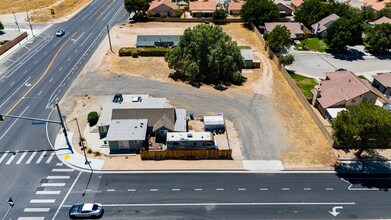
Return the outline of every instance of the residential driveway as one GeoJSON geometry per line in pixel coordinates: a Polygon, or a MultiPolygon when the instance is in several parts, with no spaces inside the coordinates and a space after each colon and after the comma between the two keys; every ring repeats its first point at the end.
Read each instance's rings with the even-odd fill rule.
{"type": "Polygon", "coordinates": [[[378,73],[387,72],[391,72],[391,58],[378,58],[373,56],[369,56],[361,51],[357,51],[348,56],[337,56],[330,54],[324,53],[312,52],[294,51],[295,60],[292,65],[287,66],[287,69],[292,70],[299,74],[319,79],[325,77],[325,72],[335,71],[336,69],[343,68],[353,72],[359,75],[364,75],[371,80],[371,75],[378,73]]]}

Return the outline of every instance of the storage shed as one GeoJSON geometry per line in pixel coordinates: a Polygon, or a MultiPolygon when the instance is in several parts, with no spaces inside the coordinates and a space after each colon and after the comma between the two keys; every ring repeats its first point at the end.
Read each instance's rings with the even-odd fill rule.
{"type": "Polygon", "coordinates": [[[209,131],[221,130],[225,130],[224,116],[222,115],[219,115],[215,116],[204,116],[203,120],[204,126],[204,130],[209,131]]]}
{"type": "Polygon", "coordinates": [[[244,61],[245,65],[244,67],[247,68],[252,68],[253,66],[253,62],[254,58],[253,57],[252,50],[250,49],[241,49],[240,51],[244,61]]]}

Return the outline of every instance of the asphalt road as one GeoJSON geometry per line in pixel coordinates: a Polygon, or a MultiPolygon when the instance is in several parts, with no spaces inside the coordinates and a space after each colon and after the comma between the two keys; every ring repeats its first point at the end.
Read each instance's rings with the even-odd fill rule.
{"type": "Polygon", "coordinates": [[[56,219],[66,219],[69,208],[75,202],[98,202],[104,204],[105,212],[103,219],[242,219],[348,219],[352,218],[365,219],[391,218],[388,206],[391,200],[388,189],[368,188],[362,187],[362,181],[387,182],[387,187],[391,187],[389,180],[390,175],[381,175],[377,176],[310,173],[292,173],[270,174],[248,173],[172,173],[150,174],[93,174],[86,191],[86,184],[90,175],[84,172],[77,181],[85,184],[77,184],[70,191],[58,213],[56,219]],[[341,181],[340,176],[346,179],[341,181]]]}
{"type": "MultiPolygon", "coordinates": [[[[57,24],[52,26],[44,32],[15,51],[0,62],[0,114],[47,119],[60,121],[54,103],[58,102],[101,42],[107,34],[106,25],[112,26],[118,22],[126,19],[128,13],[124,9],[122,0],[107,1],[103,0],[94,0],[91,4],[67,22],[57,24]],[[67,32],[63,37],[55,37],[55,31],[60,28],[67,32]]],[[[5,213],[8,207],[6,202],[9,197],[14,198],[15,204],[8,217],[14,219],[22,217],[50,218],[58,207],[64,192],[69,188],[76,177],[73,171],[63,167],[59,160],[52,153],[52,146],[60,128],[58,124],[33,125],[31,121],[6,117],[0,124],[0,163],[1,187],[0,196],[5,202],[0,204],[0,213],[5,213]],[[54,191],[40,193],[37,191],[54,191]],[[48,187],[46,183],[50,183],[48,187]]]]}

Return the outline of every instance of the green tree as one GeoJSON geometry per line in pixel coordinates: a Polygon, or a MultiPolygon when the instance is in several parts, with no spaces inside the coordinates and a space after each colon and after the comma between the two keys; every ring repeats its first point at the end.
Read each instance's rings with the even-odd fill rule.
{"type": "Polygon", "coordinates": [[[227,16],[227,12],[223,9],[219,9],[221,10],[215,10],[212,14],[212,18],[215,19],[225,19],[227,16]]]}
{"type": "Polygon", "coordinates": [[[301,6],[300,9],[295,12],[295,20],[302,23],[307,27],[309,27],[323,18],[333,13],[331,12],[330,14],[330,6],[326,3],[319,0],[305,0],[301,6]]]}
{"type": "Polygon", "coordinates": [[[99,117],[98,113],[94,111],[92,113],[91,111],[88,115],[87,120],[89,124],[89,126],[93,126],[97,124],[99,117]]]}
{"type": "Polygon", "coordinates": [[[389,23],[382,23],[384,24],[377,25],[373,28],[369,29],[369,32],[367,33],[368,37],[364,40],[370,45],[370,49],[375,52],[380,53],[388,52],[391,48],[391,24],[389,23]]]}
{"type": "Polygon", "coordinates": [[[378,17],[379,18],[384,16],[390,18],[391,18],[391,4],[387,3],[389,4],[386,4],[386,7],[381,10],[377,13],[378,17]]]}
{"type": "Polygon", "coordinates": [[[335,52],[342,52],[346,51],[346,45],[352,46],[357,45],[362,43],[362,38],[361,38],[364,28],[363,22],[362,22],[361,18],[353,18],[351,19],[341,18],[334,22],[328,27],[326,36],[325,40],[329,46],[329,48],[335,52]]]}
{"type": "Polygon", "coordinates": [[[279,55],[284,52],[285,52],[286,48],[293,44],[290,36],[291,34],[287,27],[281,25],[277,25],[271,32],[265,35],[265,37],[271,50],[276,54],[279,55]]]}
{"type": "Polygon", "coordinates": [[[373,21],[377,19],[377,16],[375,11],[371,6],[365,5],[361,7],[361,15],[363,20],[369,22],[373,21]]]}
{"type": "Polygon", "coordinates": [[[134,12],[137,17],[144,15],[147,10],[149,6],[150,0],[124,0],[124,5],[126,10],[130,13],[134,12]]]}
{"type": "Polygon", "coordinates": [[[363,103],[359,106],[351,106],[347,107],[347,110],[340,112],[337,117],[333,122],[332,127],[334,131],[333,137],[337,144],[341,146],[356,149],[358,149],[355,156],[360,157],[364,151],[372,151],[370,150],[385,148],[390,146],[391,130],[391,114],[385,109],[370,103],[363,103]]]}
{"type": "Polygon", "coordinates": [[[241,17],[246,20],[251,21],[257,24],[261,24],[265,22],[273,21],[279,18],[280,16],[279,10],[277,6],[274,4],[272,0],[246,0],[242,7],[241,11],[240,12],[241,17]]]}
{"type": "Polygon", "coordinates": [[[4,28],[4,26],[0,20],[0,30],[3,30],[4,28]]]}
{"type": "Polygon", "coordinates": [[[280,64],[281,63],[285,65],[285,66],[287,65],[291,65],[294,61],[295,59],[293,55],[291,54],[290,54],[283,56],[279,57],[280,64]]]}
{"type": "Polygon", "coordinates": [[[187,78],[192,84],[197,79],[203,78],[205,82],[218,84],[222,82],[225,83],[225,82],[238,84],[242,82],[242,78],[241,71],[244,65],[244,62],[239,49],[235,41],[232,41],[231,37],[222,31],[222,29],[218,26],[201,24],[193,28],[187,28],[181,37],[177,47],[165,55],[165,59],[168,63],[169,68],[173,69],[187,78]]]}

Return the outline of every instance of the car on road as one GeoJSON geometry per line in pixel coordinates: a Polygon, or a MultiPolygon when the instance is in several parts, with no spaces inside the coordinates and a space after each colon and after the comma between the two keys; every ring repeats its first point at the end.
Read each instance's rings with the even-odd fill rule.
{"type": "Polygon", "coordinates": [[[58,29],[60,30],[57,30],[56,35],[58,37],[60,37],[64,35],[65,33],[66,32],[62,29],[58,29]]]}
{"type": "Polygon", "coordinates": [[[340,69],[336,69],[335,72],[345,71],[349,71],[348,70],[343,68],[338,68],[340,69]]]}
{"type": "Polygon", "coordinates": [[[73,205],[69,211],[69,216],[71,219],[82,218],[100,218],[103,216],[104,210],[102,204],[98,203],[77,203],[73,205]]]}

